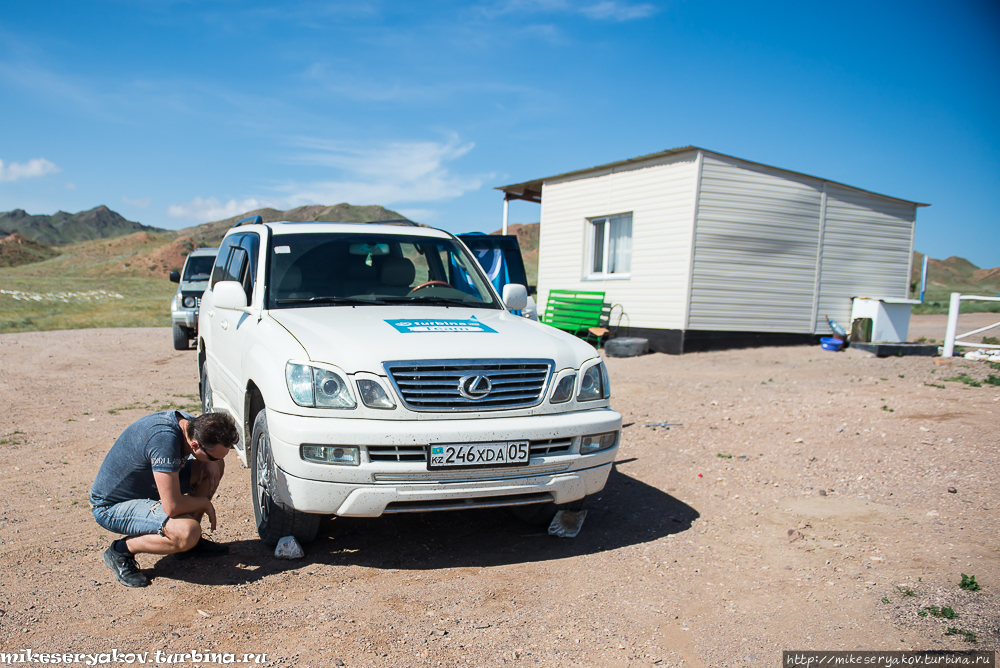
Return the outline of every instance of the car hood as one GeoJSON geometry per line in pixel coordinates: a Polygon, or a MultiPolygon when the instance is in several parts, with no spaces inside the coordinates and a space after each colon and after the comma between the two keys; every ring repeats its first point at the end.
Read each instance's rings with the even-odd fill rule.
{"type": "Polygon", "coordinates": [[[598,355],[592,346],[555,328],[517,316],[506,311],[455,307],[395,306],[343,306],[272,310],[267,314],[291,333],[306,350],[310,360],[336,365],[348,373],[367,371],[384,375],[383,362],[392,361],[515,358],[552,359],[556,370],[579,367],[582,362],[598,355]]]}
{"type": "Polygon", "coordinates": [[[197,292],[202,293],[208,288],[208,281],[200,281],[196,282],[181,282],[178,289],[183,292],[197,292]]]}

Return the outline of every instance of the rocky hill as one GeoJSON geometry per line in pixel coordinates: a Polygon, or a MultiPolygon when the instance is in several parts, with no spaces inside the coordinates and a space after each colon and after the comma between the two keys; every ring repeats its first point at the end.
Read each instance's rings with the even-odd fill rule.
{"type": "MultiPolygon", "coordinates": [[[[143,278],[166,279],[172,270],[180,270],[188,253],[196,248],[218,246],[223,236],[239,219],[260,214],[265,221],[318,222],[366,222],[372,220],[405,219],[402,215],[380,206],[356,206],[344,203],[333,206],[305,206],[285,211],[262,209],[231,218],[175,231],[162,230],[134,223],[141,229],[110,236],[110,227],[99,225],[102,216],[80,219],[82,225],[95,224],[93,234],[83,241],[55,247],[45,243],[35,241],[20,233],[14,233],[4,238],[0,250],[0,267],[18,267],[16,275],[26,277],[61,276],[143,278]]],[[[40,217],[17,214],[19,210],[6,215],[19,221],[40,217]]]]}
{"type": "Polygon", "coordinates": [[[230,228],[241,219],[252,216],[260,215],[264,222],[286,221],[293,222],[347,222],[360,223],[372,221],[406,219],[401,214],[378,205],[358,206],[344,203],[332,206],[320,205],[309,205],[283,211],[267,208],[251,211],[229,218],[179,230],[176,234],[189,236],[201,247],[217,246],[230,228]]]}
{"type": "Polygon", "coordinates": [[[141,231],[156,233],[163,233],[167,231],[128,220],[106,206],[102,205],[92,209],[72,214],[60,211],[52,215],[31,215],[21,209],[0,213],[0,233],[10,234],[16,232],[27,238],[50,244],[67,244],[96,239],[116,237],[141,231]]]}
{"type": "Polygon", "coordinates": [[[13,267],[45,261],[59,255],[58,251],[54,249],[51,245],[28,238],[19,233],[12,233],[0,239],[0,267],[13,267]]]}
{"type": "MultiPolygon", "coordinates": [[[[994,295],[1000,292],[1000,267],[981,269],[964,258],[953,256],[943,260],[929,259],[928,264],[927,300],[948,300],[948,295],[952,292],[961,292],[967,294],[977,294],[994,295]]],[[[919,296],[919,291],[923,258],[923,254],[914,252],[913,267],[911,278],[912,293],[919,296]]]]}

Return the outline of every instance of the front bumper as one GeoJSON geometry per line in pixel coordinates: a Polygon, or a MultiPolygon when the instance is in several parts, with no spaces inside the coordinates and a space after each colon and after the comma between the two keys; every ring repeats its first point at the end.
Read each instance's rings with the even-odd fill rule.
{"type": "Polygon", "coordinates": [[[197,309],[193,310],[184,309],[182,310],[171,310],[171,315],[172,323],[191,329],[197,329],[199,315],[199,311],[197,309]]]}
{"type": "Polygon", "coordinates": [[[292,416],[267,409],[269,439],[276,467],[276,488],[273,492],[284,504],[303,512],[372,517],[388,512],[408,512],[547,502],[567,503],[603,490],[617,451],[617,446],[593,454],[579,455],[580,436],[621,430],[621,415],[609,408],[559,414],[508,418],[427,421],[390,421],[292,416]],[[527,467],[428,471],[425,462],[403,461],[371,461],[366,446],[426,446],[430,444],[486,442],[502,440],[528,440],[535,444],[557,439],[570,445],[567,450],[551,454],[533,454],[527,467]],[[360,466],[334,466],[303,461],[299,453],[301,444],[361,446],[360,466]]]}

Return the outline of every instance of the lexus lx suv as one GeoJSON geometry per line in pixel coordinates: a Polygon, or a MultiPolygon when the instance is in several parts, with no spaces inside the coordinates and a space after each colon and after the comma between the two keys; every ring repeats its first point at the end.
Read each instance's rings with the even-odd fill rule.
{"type": "Polygon", "coordinates": [[[509,312],[525,308],[526,287],[509,283],[499,295],[465,245],[450,233],[425,227],[350,223],[264,223],[257,217],[238,223],[223,239],[202,300],[198,331],[200,388],[204,411],[224,411],[234,416],[242,435],[236,451],[251,470],[253,512],[260,537],[270,545],[289,534],[304,542],[314,539],[323,515],[360,516],[502,506],[529,522],[548,522],[559,508],[574,507],[604,487],[618,447],[622,417],[609,405],[610,389],[606,368],[595,348],[566,333],[509,312]]]}

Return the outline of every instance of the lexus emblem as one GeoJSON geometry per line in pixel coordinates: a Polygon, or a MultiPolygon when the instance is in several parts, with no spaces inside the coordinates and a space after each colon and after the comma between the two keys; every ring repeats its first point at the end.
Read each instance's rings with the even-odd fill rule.
{"type": "Polygon", "coordinates": [[[458,391],[464,397],[471,400],[477,400],[485,397],[492,391],[492,384],[488,377],[481,375],[469,375],[461,378],[458,384],[458,391]]]}

